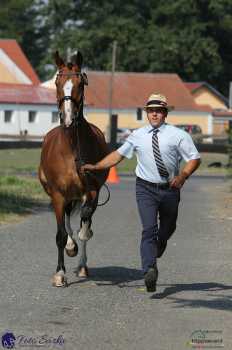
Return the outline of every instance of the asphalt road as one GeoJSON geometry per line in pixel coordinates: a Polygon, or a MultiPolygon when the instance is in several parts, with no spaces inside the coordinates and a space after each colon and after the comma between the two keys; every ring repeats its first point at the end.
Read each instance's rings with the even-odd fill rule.
{"type": "MultiPolygon", "coordinates": [[[[91,277],[84,281],[77,278],[75,272],[77,257],[73,258],[65,257],[69,287],[65,288],[55,288],[51,286],[50,279],[56,268],[57,254],[55,239],[56,223],[52,212],[45,210],[25,219],[22,223],[0,227],[1,247],[0,331],[2,336],[7,330],[12,332],[16,338],[15,348],[38,348],[96,350],[172,350],[191,349],[200,340],[210,347],[223,344],[225,349],[232,349],[231,315],[232,307],[232,258],[231,238],[232,228],[232,218],[223,212],[224,198],[227,194],[228,185],[222,177],[192,177],[185,186],[182,195],[177,230],[168,244],[167,251],[159,262],[159,276],[157,292],[153,294],[146,293],[140,269],[139,245],[140,237],[140,225],[134,195],[134,178],[123,178],[119,185],[111,186],[111,200],[109,204],[98,209],[93,221],[94,236],[88,244],[88,260],[91,277]],[[192,337],[195,343],[190,344],[192,337]]],[[[74,226],[78,227],[78,220],[74,219],[74,226]]]]}

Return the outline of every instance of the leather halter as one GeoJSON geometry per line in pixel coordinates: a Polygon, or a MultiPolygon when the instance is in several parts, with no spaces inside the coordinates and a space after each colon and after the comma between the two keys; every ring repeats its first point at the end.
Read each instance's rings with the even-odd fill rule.
{"type": "MultiPolygon", "coordinates": [[[[69,100],[74,103],[78,110],[78,113],[76,113],[75,112],[73,121],[77,124],[79,119],[81,119],[83,116],[83,111],[84,91],[84,85],[87,85],[87,77],[85,73],[77,72],[70,72],[64,73],[60,71],[57,75],[56,79],[60,76],[71,76],[69,77],[76,76],[80,76],[81,78],[82,91],[82,95],[79,102],[73,99],[71,95],[66,95],[61,99],[58,101],[58,105],[59,115],[61,120],[63,119],[62,116],[63,114],[61,110],[61,107],[64,102],[69,100]]],[[[71,126],[73,124],[72,122],[71,126]]]]}

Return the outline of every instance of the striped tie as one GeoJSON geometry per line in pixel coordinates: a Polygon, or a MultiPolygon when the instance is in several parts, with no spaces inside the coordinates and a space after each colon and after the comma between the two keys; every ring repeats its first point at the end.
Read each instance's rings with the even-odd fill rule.
{"type": "Polygon", "coordinates": [[[168,172],[163,162],[160,152],[159,146],[157,133],[159,132],[159,129],[154,129],[153,132],[152,140],[152,144],[153,152],[155,160],[157,167],[158,170],[161,177],[163,177],[168,178],[169,176],[168,172]]]}

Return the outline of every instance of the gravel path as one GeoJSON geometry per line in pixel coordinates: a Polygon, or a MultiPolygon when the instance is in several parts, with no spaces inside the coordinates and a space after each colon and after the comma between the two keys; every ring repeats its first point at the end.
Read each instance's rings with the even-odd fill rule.
{"type": "MultiPolygon", "coordinates": [[[[140,233],[140,225],[134,195],[134,178],[123,178],[118,186],[111,186],[111,202],[97,211],[93,221],[94,236],[88,244],[89,265],[91,277],[85,281],[78,279],[75,274],[77,258],[65,257],[69,287],[60,289],[51,286],[50,279],[56,268],[57,256],[55,241],[56,223],[52,212],[45,210],[27,218],[22,223],[0,227],[1,245],[0,329],[3,335],[7,329],[12,331],[16,338],[15,348],[38,348],[96,350],[177,350],[194,348],[189,342],[193,339],[203,338],[211,346],[222,340],[225,349],[232,349],[231,315],[232,307],[231,256],[232,213],[227,209],[231,202],[228,193],[229,184],[221,177],[191,177],[182,193],[177,230],[168,244],[167,251],[159,262],[159,277],[157,291],[154,295],[146,293],[140,269],[139,247],[140,233]],[[58,343],[54,344],[59,335],[58,343]]],[[[72,226],[78,228],[78,220],[74,219],[72,226]]]]}

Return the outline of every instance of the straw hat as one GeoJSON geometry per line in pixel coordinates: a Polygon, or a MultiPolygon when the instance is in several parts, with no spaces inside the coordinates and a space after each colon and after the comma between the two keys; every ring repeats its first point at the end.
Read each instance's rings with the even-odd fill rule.
{"type": "Polygon", "coordinates": [[[169,108],[167,104],[167,100],[165,96],[160,94],[155,93],[149,96],[146,106],[144,106],[144,108],[145,112],[148,108],[152,108],[156,107],[165,108],[167,110],[169,110],[169,108]]]}

